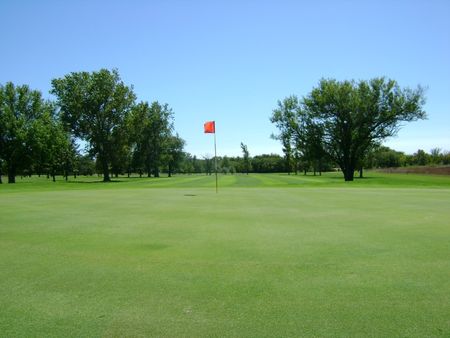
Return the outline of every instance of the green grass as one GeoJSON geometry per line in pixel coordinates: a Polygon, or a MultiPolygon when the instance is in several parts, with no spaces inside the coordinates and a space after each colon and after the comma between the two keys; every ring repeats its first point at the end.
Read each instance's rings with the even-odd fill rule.
{"type": "Polygon", "coordinates": [[[91,336],[224,337],[374,336],[399,337],[450,336],[450,178],[443,176],[369,174],[369,178],[346,184],[338,174],[326,174],[321,177],[286,175],[250,175],[220,176],[220,194],[214,193],[214,178],[197,175],[155,179],[123,178],[112,184],[91,183],[99,178],[77,178],[78,183],[48,182],[45,178],[19,179],[17,185],[0,185],[0,336],[11,337],[91,336]]]}

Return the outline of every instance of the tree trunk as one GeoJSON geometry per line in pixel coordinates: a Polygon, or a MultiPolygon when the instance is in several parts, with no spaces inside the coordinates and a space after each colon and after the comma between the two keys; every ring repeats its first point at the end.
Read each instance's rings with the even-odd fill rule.
{"type": "Polygon", "coordinates": [[[111,181],[109,173],[108,163],[106,159],[102,158],[102,162],[103,178],[103,182],[109,182],[111,181]]]}
{"type": "Polygon", "coordinates": [[[345,181],[353,181],[354,177],[354,168],[352,167],[348,167],[343,170],[344,176],[345,181]]]}
{"type": "Polygon", "coordinates": [[[0,172],[0,184],[4,183],[2,181],[2,176],[0,172]]]}
{"type": "Polygon", "coordinates": [[[363,178],[363,167],[361,166],[359,170],[359,178],[363,178]]]}
{"type": "Polygon", "coordinates": [[[159,168],[157,167],[155,167],[154,172],[154,177],[160,177],[159,172],[159,168]]]}
{"type": "Polygon", "coordinates": [[[16,170],[14,166],[15,165],[12,165],[8,166],[8,183],[14,183],[16,182],[15,178],[16,174],[16,170]]]}

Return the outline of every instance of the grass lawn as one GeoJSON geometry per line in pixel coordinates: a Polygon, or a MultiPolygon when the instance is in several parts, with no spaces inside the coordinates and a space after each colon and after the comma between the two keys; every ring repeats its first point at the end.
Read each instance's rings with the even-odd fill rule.
{"type": "Polygon", "coordinates": [[[450,177],[417,175],[368,173],[368,178],[345,183],[339,174],[326,174],[321,177],[274,174],[221,176],[219,195],[214,192],[214,177],[192,175],[156,179],[122,178],[111,184],[96,183],[97,178],[80,178],[67,182],[48,182],[45,178],[19,179],[16,185],[2,184],[0,190],[0,337],[126,336],[189,337],[280,337],[319,336],[450,337],[450,177]]]}

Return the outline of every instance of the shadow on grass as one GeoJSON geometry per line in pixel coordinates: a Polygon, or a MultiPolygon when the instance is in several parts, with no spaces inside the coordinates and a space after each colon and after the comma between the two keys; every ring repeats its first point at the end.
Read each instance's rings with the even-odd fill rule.
{"type": "Polygon", "coordinates": [[[118,183],[122,183],[126,181],[121,180],[112,180],[108,182],[105,182],[102,180],[94,181],[67,181],[66,183],[84,184],[101,184],[118,183]]]}
{"type": "Polygon", "coordinates": [[[149,177],[145,176],[141,177],[131,176],[133,177],[124,177],[120,179],[126,179],[124,180],[131,179],[142,179],[140,180],[145,179],[165,179],[172,178],[167,176],[153,177],[149,177]]]}
{"type": "Polygon", "coordinates": [[[112,179],[108,182],[104,182],[103,180],[76,180],[78,179],[66,181],[66,183],[78,183],[82,184],[103,183],[119,183],[126,182],[130,180],[138,179],[143,180],[154,180],[167,179],[172,177],[168,177],[162,176],[160,177],[122,177],[114,179],[112,179]]]}
{"type": "MultiPolygon", "coordinates": [[[[327,179],[333,180],[338,181],[336,180],[344,181],[344,176],[328,176],[327,179]]],[[[361,178],[355,176],[354,179],[354,181],[361,180],[374,179],[377,177],[367,177],[365,176],[361,178]]],[[[349,182],[351,182],[350,180],[349,182]]]]}

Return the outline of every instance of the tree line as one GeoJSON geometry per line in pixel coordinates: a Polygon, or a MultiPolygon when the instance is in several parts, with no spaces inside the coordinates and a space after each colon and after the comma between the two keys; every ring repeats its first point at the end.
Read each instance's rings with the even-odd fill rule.
{"type": "MultiPolygon", "coordinates": [[[[313,164],[306,162],[300,162],[295,172],[291,164],[286,160],[286,156],[281,156],[278,154],[265,154],[253,156],[249,155],[247,146],[245,148],[247,153],[243,152],[242,156],[226,156],[218,157],[218,172],[222,174],[227,174],[268,173],[287,173],[321,175],[319,168],[315,168],[313,164]]],[[[403,152],[395,150],[385,146],[378,146],[370,149],[367,154],[363,163],[363,167],[369,169],[390,168],[416,166],[429,166],[450,165],[450,151],[445,151],[438,148],[434,148],[429,152],[420,149],[412,154],[407,154],[403,152]]],[[[178,169],[178,173],[189,174],[202,174],[211,175],[214,171],[214,166],[213,159],[209,157],[198,158],[194,155],[185,153],[178,169]]],[[[323,172],[340,170],[334,162],[325,159],[321,164],[320,170],[323,172]]]]}
{"type": "Polygon", "coordinates": [[[434,148],[427,152],[422,149],[418,149],[414,154],[406,154],[403,152],[397,151],[384,146],[381,146],[373,149],[368,154],[365,160],[365,167],[370,168],[390,168],[414,166],[429,166],[450,165],[450,151],[444,151],[439,148],[434,148]]]}
{"type": "MultiPolygon", "coordinates": [[[[281,156],[277,154],[261,154],[263,155],[249,156],[248,158],[236,156],[218,156],[217,161],[217,169],[219,174],[233,174],[240,173],[244,174],[253,173],[277,173],[286,172],[285,159],[281,156]]],[[[215,173],[214,160],[212,157],[206,156],[199,158],[195,155],[184,153],[179,165],[177,169],[177,173],[186,174],[202,174],[211,175],[215,173]]]]}
{"type": "Polygon", "coordinates": [[[46,174],[54,179],[56,174],[61,173],[67,178],[70,172],[75,174],[80,171],[93,172],[102,172],[104,182],[111,181],[110,174],[115,174],[137,172],[158,177],[161,168],[166,168],[169,174],[176,170],[182,160],[185,141],[174,132],[173,111],[168,105],[157,102],[136,102],[136,96],[132,87],[124,84],[117,70],[102,69],[97,72],[73,72],[61,78],[52,80],[52,88],[50,92],[56,97],[56,101],[44,100],[40,91],[31,89],[26,85],[17,86],[10,82],[0,86],[0,183],[3,172],[7,174],[9,183],[14,183],[18,174],[46,174]],[[87,155],[80,155],[76,139],[85,141],[87,148],[87,155]]]}
{"type": "MultiPolygon", "coordinates": [[[[57,100],[44,100],[41,93],[25,85],[19,86],[9,83],[0,86],[0,184],[3,172],[7,174],[9,183],[14,183],[17,175],[45,174],[55,180],[55,175],[85,175],[102,174],[104,182],[111,181],[111,175],[136,174],[158,177],[161,170],[170,175],[174,173],[214,173],[214,160],[208,156],[200,158],[183,151],[185,142],[174,130],[174,113],[168,105],[157,102],[137,102],[132,86],[124,85],[117,70],[102,69],[97,72],[73,72],[61,78],[52,80],[52,93],[57,100]],[[87,153],[80,154],[76,139],[85,141],[87,153]]],[[[355,170],[359,170],[362,177],[362,168],[380,168],[413,165],[449,164],[449,154],[435,147],[429,154],[419,149],[416,154],[409,155],[381,146],[383,140],[396,134],[402,122],[407,122],[425,118],[426,114],[423,108],[425,102],[424,91],[420,86],[415,89],[401,88],[395,81],[383,78],[377,78],[367,81],[339,81],[322,79],[317,87],[301,99],[293,95],[279,101],[270,118],[280,132],[272,137],[281,141],[284,156],[273,154],[264,154],[251,157],[247,146],[241,142],[242,157],[218,157],[218,172],[225,174],[241,173],[304,172],[311,171],[315,174],[339,168],[347,181],[353,180],[355,170]]]]}

